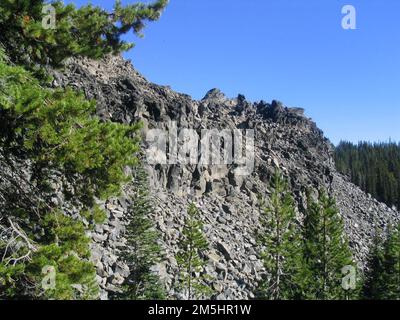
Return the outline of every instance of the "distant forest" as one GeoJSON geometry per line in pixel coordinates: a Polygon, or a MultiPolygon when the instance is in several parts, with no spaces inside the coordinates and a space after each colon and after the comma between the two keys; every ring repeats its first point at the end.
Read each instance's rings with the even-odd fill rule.
{"type": "Polygon", "coordinates": [[[341,142],[336,149],[335,158],[338,171],[351,177],[352,182],[368,193],[369,193],[378,200],[392,206],[394,205],[400,209],[400,144],[391,142],[379,143],[360,142],[358,145],[348,142],[341,142]]]}

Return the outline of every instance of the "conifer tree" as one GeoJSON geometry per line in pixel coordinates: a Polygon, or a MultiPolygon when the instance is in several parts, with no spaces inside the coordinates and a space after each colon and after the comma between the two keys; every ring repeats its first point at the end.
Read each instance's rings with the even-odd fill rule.
{"type": "MultiPolygon", "coordinates": [[[[134,46],[122,40],[121,36],[132,30],[139,37],[146,21],[157,21],[169,0],[157,0],[150,4],[138,3],[124,6],[117,0],[112,13],[90,4],[77,9],[74,5],[64,5],[62,1],[28,0],[1,0],[0,8],[0,159],[6,161],[14,176],[12,162],[29,163],[31,174],[29,181],[21,175],[18,180],[35,188],[32,199],[18,198],[24,192],[23,187],[7,175],[1,176],[18,191],[14,195],[1,189],[0,228],[0,298],[11,298],[92,299],[97,297],[99,287],[95,279],[95,268],[89,260],[90,253],[89,242],[84,225],[65,214],[54,204],[49,202],[54,192],[50,179],[55,172],[63,176],[62,186],[65,198],[83,206],[81,217],[90,217],[94,223],[102,223],[104,216],[94,205],[96,198],[106,198],[119,193],[121,186],[129,180],[124,167],[136,164],[139,147],[137,132],[139,125],[126,125],[101,121],[95,115],[95,103],[69,89],[43,89],[43,71],[49,66],[60,67],[65,59],[76,56],[100,58],[109,53],[119,53],[134,46]],[[43,268],[54,270],[56,283],[50,290],[44,290],[41,286],[43,268]],[[43,9],[49,2],[55,11],[55,24],[48,28],[43,26],[43,20],[49,12],[43,9]]],[[[134,231],[142,230],[149,241],[152,237],[147,220],[138,213],[134,231]]],[[[137,294],[141,296],[148,294],[151,281],[147,278],[147,289],[138,289],[137,294]]],[[[148,268],[147,262],[142,260],[143,276],[148,268]]]]}
{"type": "Polygon", "coordinates": [[[211,278],[204,274],[204,268],[207,263],[205,256],[206,251],[209,249],[209,245],[205,236],[203,233],[203,224],[201,221],[201,212],[194,203],[191,203],[188,208],[188,214],[185,220],[182,232],[178,244],[179,251],[176,255],[176,260],[178,264],[179,271],[176,288],[187,295],[187,299],[197,299],[209,297],[213,292],[211,287],[205,282],[211,280],[211,278]]]}
{"type": "Polygon", "coordinates": [[[350,176],[351,180],[363,190],[370,194],[378,200],[385,203],[390,206],[395,206],[400,209],[400,143],[389,142],[383,143],[375,143],[361,142],[356,145],[349,142],[341,142],[337,147],[335,153],[335,160],[337,169],[342,173],[350,176]]]}
{"type": "MultiPolygon", "coordinates": [[[[83,224],[57,211],[42,214],[42,219],[36,227],[41,230],[40,234],[28,228],[22,229],[19,225],[20,221],[15,213],[9,215],[10,223],[27,239],[23,240],[22,236],[14,238],[18,245],[14,246],[0,238],[0,252],[2,256],[0,263],[0,299],[55,299],[59,300],[84,299],[94,299],[98,298],[99,287],[95,277],[97,272],[90,260],[89,238],[85,234],[85,230],[83,224]],[[24,242],[30,244],[25,246],[24,242]]],[[[19,212],[19,215],[23,214],[28,217],[27,212],[19,212]]]]}
{"type": "Polygon", "coordinates": [[[384,257],[383,262],[383,275],[382,279],[385,289],[383,293],[382,298],[388,300],[400,300],[400,224],[396,227],[391,227],[388,232],[388,236],[384,244],[383,253],[384,257]]]}
{"type": "Polygon", "coordinates": [[[333,198],[328,196],[322,189],[319,193],[318,201],[314,201],[310,195],[308,197],[308,206],[304,223],[304,258],[307,264],[311,277],[308,282],[308,290],[314,299],[322,300],[345,299],[353,297],[357,291],[347,292],[342,288],[342,278],[343,280],[342,268],[346,266],[352,266],[356,269],[348,243],[344,233],[344,226],[333,198]]]}
{"type": "Polygon", "coordinates": [[[2,0],[0,6],[0,42],[5,46],[7,54],[14,59],[14,62],[30,67],[48,65],[58,66],[67,58],[74,56],[85,56],[98,59],[108,53],[118,53],[132,48],[133,44],[122,41],[121,36],[132,30],[135,34],[140,36],[146,21],[154,21],[158,19],[161,13],[168,3],[168,0],[158,0],[151,4],[137,3],[123,6],[119,0],[115,2],[114,10],[109,12],[99,7],[90,4],[77,8],[72,4],[64,5],[63,1],[55,0],[50,2],[55,14],[54,26],[47,27],[46,16],[50,14],[44,6],[49,3],[44,0],[2,0]]]}
{"type": "Polygon", "coordinates": [[[147,175],[145,171],[141,166],[137,166],[134,173],[133,180],[129,185],[135,189],[134,194],[130,200],[131,202],[128,213],[129,223],[126,229],[127,248],[124,255],[130,269],[130,273],[123,286],[124,292],[119,298],[132,300],[149,299],[165,299],[165,294],[164,289],[157,275],[152,272],[151,268],[161,261],[162,252],[158,241],[160,237],[159,233],[155,230],[154,225],[149,216],[153,210],[147,186],[147,175]]]}
{"type": "Polygon", "coordinates": [[[267,278],[260,284],[260,288],[258,293],[259,297],[271,300],[278,300],[299,298],[302,294],[302,276],[305,271],[301,253],[301,244],[300,232],[295,219],[295,206],[293,198],[289,191],[287,183],[280,172],[276,171],[272,181],[272,186],[274,190],[271,196],[269,207],[261,202],[261,214],[260,221],[263,228],[261,232],[257,235],[258,242],[262,249],[261,256],[268,274],[267,278]]]}
{"type": "Polygon", "coordinates": [[[387,232],[385,241],[380,235],[375,236],[374,243],[369,256],[368,270],[366,276],[366,281],[364,287],[364,298],[374,300],[400,300],[400,224],[395,228],[390,226],[387,232]]]}
{"type": "Polygon", "coordinates": [[[383,245],[384,241],[382,236],[378,230],[376,230],[371,249],[369,254],[367,266],[367,270],[365,273],[365,280],[363,288],[363,298],[373,300],[377,300],[382,299],[384,295],[386,290],[384,280],[384,258],[383,245]]]}
{"type": "Polygon", "coordinates": [[[93,207],[95,197],[102,198],[118,194],[122,185],[130,178],[125,174],[124,168],[137,162],[136,154],[139,148],[137,132],[139,125],[125,125],[108,122],[101,122],[93,113],[95,105],[69,89],[60,89],[54,90],[43,88],[32,74],[21,67],[11,65],[4,53],[0,49],[0,158],[3,171],[3,164],[8,166],[7,172],[1,172],[1,183],[5,181],[15,189],[14,195],[0,190],[2,205],[0,209],[0,298],[12,298],[91,299],[97,297],[98,285],[95,279],[95,268],[89,260],[90,253],[89,244],[84,225],[66,215],[54,204],[49,201],[55,191],[50,182],[52,172],[59,172],[68,186],[62,185],[64,195],[83,205],[82,216],[86,216],[88,211],[93,211],[93,219],[98,222],[102,220],[101,214],[93,207]],[[56,283],[50,290],[42,290],[41,283],[45,266],[54,270],[56,283]],[[23,172],[16,172],[13,163],[26,163],[28,159],[30,164],[29,168],[32,174],[28,181],[23,172]],[[24,187],[19,185],[20,180],[35,191],[27,196],[24,187]]]}
{"type": "Polygon", "coordinates": [[[128,181],[124,171],[124,166],[136,164],[137,159],[135,155],[139,149],[139,138],[136,134],[141,125],[126,125],[109,122],[103,122],[93,114],[95,110],[95,102],[86,100],[81,94],[74,93],[71,89],[61,89],[53,90],[41,87],[38,80],[33,77],[31,73],[20,67],[13,66],[6,63],[4,56],[0,51],[0,142],[4,153],[17,155],[21,158],[30,158],[35,162],[33,178],[38,185],[44,184],[48,178],[47,173],[52,169],[61,171],[66,179],[72,179],[75,189],[74,196],[79,197],[80,193],[89,206],[93,196],[104,198],[119,191],[122,184],[128,181]]]}

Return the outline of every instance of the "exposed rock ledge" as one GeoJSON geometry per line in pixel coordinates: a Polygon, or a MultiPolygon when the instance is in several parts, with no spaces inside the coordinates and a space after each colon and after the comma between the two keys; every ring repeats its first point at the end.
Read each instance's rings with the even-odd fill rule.
{"type": "MultiPolygon", "coordinates": [[[[55,74],[55,86],[71,86],[84,92],[88,98],[95,98],[98,102],[98,113],[102,118],[128,123],[140,120],[144,122],[144,134],[151,128],[165,129],[169,121],[176,121],[179,128],[208,129],[254,129],[256,152],[254,173],[247,177],[235,176],[232,165],[204,167],[199,165],[166,165],[148,166],[152,191],[156,207],[152,215],[156,225],[163,235],[162,243],[166,254],[165,261],[155,268],[174,296],[171,285],[176,272],[176,262],[173,257],[186,208],[191,201],[195,201],[204,212],[205,231],[211,244],[210,261],[206,271],[216,279],[212,284],[217,292],[216,299],[246,299],[254,297],[255,281],[264,270],[256,251],[254,232],[259,226],[256,197],[258,193],[268,193],[268,181],[277,166],[290,177],[290,184],[299,207],[298,220],[302,220],[306,187],[325,187],[336,197],[338,206],[344,218],[346,230],[357,261],[363,267],[375,224],[384,227],[390,222],[399,221],[400,214],[375,200],[363,192],[335,170],[333,158],[333,147],[314,123],[304,115],[304,110],[299,108],[288,108],[278,101],[250,103],[242,94],[235,99],[229,99],[217,89],[213,89],[200,101],[191,100],[190,96],[175,92],[168,87],[152,84],[134,70],[130,62],[118,57],[111,57],[100,61],[81,60],[71,61],[64,72],[55,74]]],[[[123,197],[119,199],[112,199],[103,204],[107,209],[110,218],[104,226],[98,226],[93,234],[93,258],[96,264],[99,282],[103,289],[102,298],[115,291],[126,275],[126,266],[119,258],[119,249],[124,246],[123,231],[127,200],[123,197]]]]}

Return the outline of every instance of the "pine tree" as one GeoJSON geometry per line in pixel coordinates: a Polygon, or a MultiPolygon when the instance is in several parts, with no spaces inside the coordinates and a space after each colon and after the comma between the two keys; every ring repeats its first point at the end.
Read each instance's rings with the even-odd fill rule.
{"type": "Polygon", "coordinates": [[[395,228],[390,228],[389,230],[387,239],[384,244],[383,251],[384,258],[383,261],[383,268],[384,270],[382,280],[384,284],[385,289],[382,296],[383,299],[392,300],[400,300],[400,224],[395,228]]]}
{"type": "Polygon", "coordinates": [[[301,242],[299,229],[296,224],[295,215],[295,206],[293,198],[289,191],[287,183],[278,171],[274,175],[272,182],[272,186],[274,190],[271,197],[269,206],[265,206],[265,203],[261,202],[261,211],[260,222],[263,228],[257,235],[258,243],[262,249],[261,256],[265,267],[268,273],[268,277],[262,281],[258,294],[260,298],[275,300],[292,299],[302,297],[302,277],[305,270],[301,254],[301,242]]]}
{"type": "MultiPolygon", "coordinates": [[[[8,165],[12,175],[1,174],[1,183],[3,179],[18,192],[0,191],[1,205],[0,210],[0,298],[55,299],[92,299],[98,296],[95,268],[89,260],[90,248],[85,226],[62,212],[55,204],[49,201],[54,194],[51,177],[56,172],[63,177],[63,192],[66,199],[83,207],[81,214],[83,218],[90,218],[91,223],[101,223],[105,216],[94,206],[96,198],[106,198],[119,193],[122,185],[128,182],[129,176],[125,174],[125,167],[136,164],[139,141],[137,133],[140,125],[126,125],[102,121],[95,116],[95,103],[69,89],[49,89],[43,87],[46,67],[61,67],[66,58],[78,56],[100,58],[109,53],[117,54],[134,46],[120,38],[131,30],[139,37],[146,21],[157,21],[169,0],[158,0],[150,4],[139,3],[123,6],[120,1],[116,2],[113,12],[108,12],[96,6],[86,5],[78,9],[73,5],[64,5],[62,1],[50,1],[56,17],[54,28],[45,28],[41,21],[47,14],[42,10],[49,1],[41,0],[2,0],[0,7],[0,160],[8,165]],[[56,284],[47,291],[41,286],[43,268],[51,268],[55,273],[56,284]],[[16,181],[13,163],[29,163],[30,181],[21,174],[16,181]],[[29,197],[20,197],[26,190],[17,184],[21,181],[35,189],[29,197]]],[[[149,221],[140,213],[133,219],[131,233],[143,231],[144,235],[139,250],[157,250],[149,244],[156,238],[150,231],[149,221]]],[[[155,283],[147,271],[152,255],[148,256],[139,263],[141,278],[147,285],[137,285],[137,294],[161,297],[150,284],[155,283]]]]}
{"type": "Polygon", "coordinates": [[[386,143],[375,143],[361,142],[356,145],[349,142],[341,142],[337,147],[335,153],[335,160],[337,169],[342,173],[350,176],[352,182],[361,187],[365,192],[369,193],[378,200],[385,203],[390,206],[395,206],[400,209],[400,145],[389,141],[386,143]]]}
{"type": "Polygon", "coordinates": [[[384,280],[384,265],[383,238],[379,231],[380,230],[376,230],[371,249],[369,254],[367,266],[367,270],[365,273],[365,280],[363,288],[363,298],[371,300],[377,300],[382,299],[384,295],[386,290],[384,280]]]}
{"type": "Polygon", "coordinates": [[[31,73],[22,68],[7,64],[0,51],[0,142],[4,153],[17,155],[21,158],[31,158],[34,162],[34,169],[33,178],[37,185],[45,184],[48,178],[48,173],[52,170],[58,170],[75,185],[74,196],[79,197],[88,205],[92,205],[91,200],[94,196],[104,198],[118,192],[122,184],[128,181],[124,171],[125,166],[135,164],[137,160],[136,155],[139,149],[139,138],[137,133],[141,125],[127,125],[101,121],[98,117],[94,116],[95,108],[94,102],[87,101],[82,95],[74,92],[70,89],[61,89],[53,90],[41,87],[38,80],[33,77],[31,73]]]}
{"type": "Polygon", "coordinates": [[[387,232],[385,241],[381,235],[376,235],[373,246],[370,253],[368,267],[368,271],[366,275],[366,280],[364,288],[364,296],[366,299],[379,300],[400,300],[400,224],[396,228],[390,227],[387,232]]]}
{"type": "Polygon", "coordinates": [[[95,277],[96,271],[93,265],[89,260],[90,255],[89,240],[85,233],[85,229],[82,223],[71,218],[58,211],[53,212],[43,213],[42,219],[36,227],[40,232],[26,228],[26,232],[19,227],[19,220],[15,213],[9,215],[14,227],[20,230],[21,234],[25,234],[25,241],[20,237],[15,238],[16,242],[20,241],[20,246],[13,246],[10,242],[4,243],[0,238],[0,252],[2,256],[0,263],[0,299],[55,299],[59,300],[84,299],[98,299],[99,287],[95,277]],[[47,276],[49,280],[46,286],[42,285],[47,276]],[[43,273],[45,269],[49,272],[47,275],[43,273]],[[30,242],[28,246],[24,244],[30,242]]]}
{"type": "Polygon", "coordinates": [[[0,188],[1,205],[0,210],[0,298],[53,299],[92,299],[97,297],[98,285],[95,279],[95,268],[89,260],[90,253],[89,242],[84,225],[66,215],[50,200],[56,192],[63,191],[65,198],[78,202],[83,208],[81,215],[87,217],[88,211],[96,224],[102,220],[102,214],[94,207],[95,197],[102,198],[118,194],[121,187],[129,177],[125,174],[124,167],[137,163],[136,155],[139,149],[139,142],[137,134],[138,125],[125,125],[102,121],[93,115],[95,105],[69,89],[60,89],[54,90],[43,88],[32,74],[23,68],[10,64],[4,53],[0,49],[0,159],[3,171],[3,165],[7,166],[7,172],[1,172],[1,183],[12,186],[14,192],[0,188]],[[51,268],[56,274],[56,285],[47,291],[42,289],[43,268],[51,268]],[[63,176],[62,190],[55,190],[50,182],[54,171],[63,176]],[[25,163],[29,160],[28,172],[32,172],[31,178],[27,179],[24,172],[16,171],[14,164],[25,163]],[[24,186],[33,191],[28,196],[24,186]]]}
{"type": "Polygon", "coordinates": [[[176,286],[178,290],[186,294],[187,299],[197,299],[209,297],[213,291],[209,285],[205,282],[212,279],[204,273],[204,268],[207,263],[205,256],[206,251],[210,248],[206,238],[203,233],[203,224],[201,221],[201,212],[194,203],[191,203],[188,208],[188,214],[185,220],[182,232],[178,244],[179,251],[176,255],[176,260],[178,264],[179,272],[176,286]]]}
{"type": "Polygon", "coordinates": [[[140,36],[146,21],[153,21],[157,20],[168,3],[168,0],[158,0],[151,4],[137,3],[123,6],[120,1],[116,1],[113,12],[109,12],[97,6],[87,5],[77,8],[72,4],[64,5],[62,1],[49,1],[55,11],[55,26],[50,28],[42,26],[47,14],[45,6],[48,2],[44,0],[2,0],[0,7],[0,42],[5,46],[7,53],[16,62],[31,68],[37,65],[49,65],[58,66],[67,58],[73,56],[85,56],[98,59],[108,53],[118,53],[132,48],[133,44],[122,41],[121,36],[132,30],[135,34],[140,36]]]}
{"type": "Polygon", "coordinates": [[[319,193],[318,201],[314,201],[310,195],[308,197],[308,206],[304,223],[304,258],[307,264],[311,277],[308,282],[309,284],[308,290],[314,299],[322,300],[345,299],[355,296],[356,292],[346,292],[342,287],[343,274],[341,269],[346,266],[350,266],[357,270],[344,232],[343,222],[336,207],[334,199],[328,196],[322,189],[319,193]]]}
{"type": "Polygon", "coordinates": [[[155,230],[154,225],[149,216],[152,211],[152,206],[151,201],[147,187],[147,175],[145,171],[142,167],[136,167],[132,183],[130,185],[135,189],[134,194],[131,199],[131,203],[128,213],[129,223],[126,229],[127,248],[124,255],[130,269],[130,273],[125,282],[123,294],[119,295],[119,298],[132,300],[149,299],[165,299],[165,294],[164,289],[157,275],[152,272],[151,268],[161,261],[162,252],[158,241],[160,237],[159,233],[155,230]]]}

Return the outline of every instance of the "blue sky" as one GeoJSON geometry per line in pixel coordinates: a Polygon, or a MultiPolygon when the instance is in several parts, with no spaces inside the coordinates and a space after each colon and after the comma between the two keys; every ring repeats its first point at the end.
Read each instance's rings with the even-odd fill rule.
{"type": "MultiPolygon", "coordinates": [[[[170,4],[160,20],[147,26],[144,39],[135,39],[131,34],[127,37],[136,41],[136,47],[124,55],[132,60],[135,67],[152,82],[170,86],[175,90],[186,93],[197,99],[202,98],[209,89],[217,87],[231,97],[236,97],[238,93],[244,94],[250,101],[280,99],[285,105],[305,108],[307,115],[313,118],[331,141],[337,143],[342,139],[356,142],[360,140],[385,141],[390,138],[400,142],[400,0],[395,0],[170,0],[170,4]],[[342,16],[341,9],[346,4],[354,5],[357,13],[357,30],[343,30],[341,24],[342,16]]],[[[111,9],[113,1],[93,0],[92,3],[111,9]]],[[[79,5],[88,1],[77,0],[72,2],[79,5]]]]}

